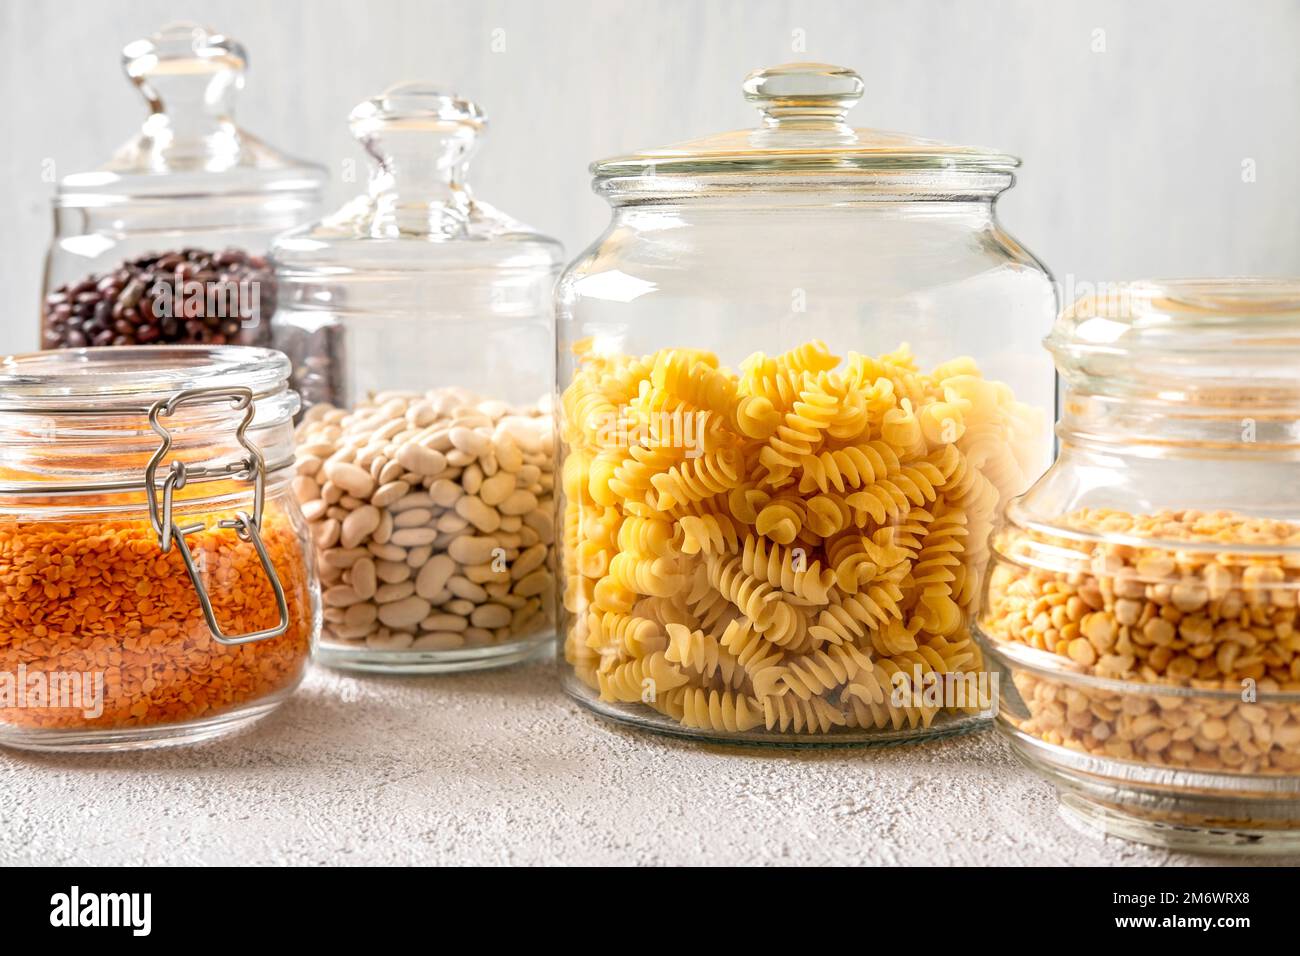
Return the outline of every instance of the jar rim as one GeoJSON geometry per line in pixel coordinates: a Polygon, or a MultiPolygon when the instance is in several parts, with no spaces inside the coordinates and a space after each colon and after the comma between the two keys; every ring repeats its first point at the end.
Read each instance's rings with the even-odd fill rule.
{"type": "MultiPolygon", "coordinates": [[[[1273,541],[1257,535],[1236,540],[1225,540],[1207,535],[1170,536],[1134,529],[1106,529],[1075,525],[1057,516],[1041,519],[1020,497],[1007,503],[1001,533],[993,536],[993,548],[1002,562],[1029,570],[1066,574],[1086,572],[1096,546],[1118,547],[1206,557],[1226,566],[1249,566],[1255,559],[1300,553],[1300,527],[1283,517],[1259,516],[1242,522],[1270,525],[1276,536],[1273,541]],[[1018,547],[1013,553],[1007,546],[1013,543],[1018,547]],[[1289,526],[1297,530],[1283,536],[1289,526]]],[[[1144,578],[1146,584],[1172,584],[1181,579],[1181,574],[1172,574],[1166,578],[1144,578]]],[[[1183,514],[1197,509],[1169,509],[1183,514]]]]}
{"type": "Polygon", "coordinates": [[[1099,284],[1096,292],[1079,298],[1063,310],[1045,344],[1058,358],[1102,353],[1114,355],[1162,353],[1223,354],[1227,352],[1262,351],[1290,357],[1300,351],[1300,278],[1240,276],[1192,278],[1154,279],[1099,284]]]}
{"type": "Polygon", "coordinates": [[[148,405],[182,391],[216,386],[251,389],[254,401],[285,391],[291,364],[284,354],[272,349],[227,345],[193,345],[189,346],[109,346],[59,350],[10,355],[0,358],[0,412],[32,409],[49,412],[86,403],[123,410],[148,405]]]}
{"type": "MultiPolygon", "coordinates": [[[[1128,698],[1184,698],[1204,705],[1229,701],[1241,702],[1241,688],[1217,688],[1125,678],[1104,677],[1087,671],[1084,667],[1051,651],[994,637],[976,623],[974,630],[981,642],[998,663],[1014,672],[1026,672],[1041,679],[1075,686],[1087,692],[1105,692],[1128,698]]],[[[1300,691],[1290,690],[1258,691],[1257,702],[1263,704],[1300,704],[1300,691]]]]}
{"type": "MultiPolygon", "coordinates": [[[[1022,165],[1017,157],[974,148],[935,144],[934,148],[892,149],[875,146],[746,151],[738,146],[694,149],[671,147],[612,157],[592,163],[589,171],[599,179],[656,175],[690,175],[736,173],[842,173],[849,172],[886,174],[909,170],[937,173],[984,172],[1004,175],[1022,165]]],[[[746,131],[739,131],[731,136],[738,136],[746,131]]]]}
{"type": "Polygon", "coordinates": [[[287,386],[290,362],[282,353],[263,347],[207,346],[127,346],[48,351],[0,358],[0,512],[15,507],[24,514],[34,501],[44,513],[66,506],[78,511],[140,510],[163,478],[150,482],[150,473],[160,466],[184,465],[177,488],[204,486],[202,493],[182,495],[177,503],[196,504],[230,493],[232,489],[292,467],[292,420],[300,405],[299,396],[287,386]]]}

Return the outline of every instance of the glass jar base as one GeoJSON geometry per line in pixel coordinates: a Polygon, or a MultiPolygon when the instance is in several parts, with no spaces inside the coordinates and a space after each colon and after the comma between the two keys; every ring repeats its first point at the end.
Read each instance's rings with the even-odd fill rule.
{"type": "Polygon", "coordinates": [[[831,733],[813,734],[784,733],[759,729],[736,733],[687,727],[675,720],[641,705],[604,701],[590,688],[566,675],[563,681],[565,691],[582,706],[599,717],[632,728],[701,743],[766,748],[805,749],[860,748],[898,746],[940,739],[983,730],[991,726],[991,719],[982,716],[939,714],[929,727],[891,729],[837,729],[831,733]]]}
{"type": "Polygon", "coordinates": [[[196,744],[230,736],[241,732],[273,711],[289,696],[293,688],[288,689],[250,705],[212,717],[180,723],[110,729],[29,729],[7,726],[0,730],[0,746],[19,750],[66,753],[132,751],[196,744]]]}
{"type": "Polygon", "coordinates": [[[1143,764],[1083,753],[1043,741],[1006,725],[1001,726],[1018,754],[1027,764],[1046,776],[1057,787],[1063,818],[1078,830],[1096,838],[1112,837],[1185,852],[1259,855],[1300,854],[1300,781],[1295,776],[1203,771],[1143,764]]]}
{"type": "Polygon", "coordinates": [[[1269,856],[1300,854],[1300,830],[1257,828],[1246,826],[1198,826],[1154,820],[1094,801],[1075,793],[1064,792],[1060,796],[1060,813],[1069,826],[1087,835],[1102,839],[1111,837],[1176,851],[1195,853],[1269,856]]]}
{"type": "Polygon", "coordinates": [[[529,660],[554,643],[554,633],[546,633],[530,639],[501,645],[434,651],[389,651],[370,649],[363,646],[352,647],[322,642],[315,659],[322,665],[336,669],[372,673],[399,675],[443,674],[478,671],[504,667],[529,660]]]}

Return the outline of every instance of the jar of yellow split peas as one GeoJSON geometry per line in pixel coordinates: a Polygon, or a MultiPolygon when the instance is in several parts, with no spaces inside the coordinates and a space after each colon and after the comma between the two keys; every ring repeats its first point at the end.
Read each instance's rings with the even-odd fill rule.
{"type": "Polygon", "coordinates": [[[290,487],[294,461],[293,417],[300,403],[288,386],[289,362],[279,351],[235,346],[127,346],[42,352],[0,358],[0,745],[39,750],[115,750],[194,742],[234,732],[272,711],[293,692],[306,670],[320,624],[320,601],[308,527],[290,487]]]}
{"type": "Polygon", "coordinates": [[[1049,273],[997,221],[995,199],[1012,184],[1016,159],[999,153],[847,125],[847,114],[864,90],[852,70],[806,62],[756,71],[743,88],[762,116],[761,126],[597,162],[594,187],[613,207],[609,228],[562,276],[558,290],[561,587],[560,666],[568,692],[599,715],[654,730],[697,738],[787,744],[888,743],[953,733],[981,725],[995,702],[969,629],[978,604],[993,520],[1001,504],[1027,487],[1049,463],[1055,374],[1040,345],[1056,311],[1049,273]]]}
{"type": "Polygon", "coordinates": [[[1060,457],[1028,493],[1010,504],[992,542],[993,560],[978,629],[998,674],[1002,699],[997,721],[1019,753],[1057,786],[1067,817],[1100,832],[1181,849],[1295,853],[1300,847],[1300,412],[1300,280],[1230,278],[1117,284],[1072,304],[1047,340],[1065,385],[1060,426],[1060,457]]]}

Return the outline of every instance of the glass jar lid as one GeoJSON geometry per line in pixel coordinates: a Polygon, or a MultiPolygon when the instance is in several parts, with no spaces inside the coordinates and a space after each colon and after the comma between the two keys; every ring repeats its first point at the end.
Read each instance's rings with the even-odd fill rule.
{"type": "Polygon", "coordinates": [[[241,491],[246,481],[289,468],[293,461],[292,418],[300,406],[297,394],[288,388],[289,360],[276,350],[238,346],[127,346],[49,351],[0,357],[0,511],[10,506],[11,496],[17,496],[19,509],[34,494],[45,500],[68,495],[74,503],[92,500],[105,509],[143,501],[138,492],[154,485],[144,477],[151,468],[183,462],[189,471],[178,487],[178,498],[241,491]],[[254,457],[252,472],[238,465],[254,457]]]}
{"type": "Polygon", "coordinates": [[[123,50],[124,72],[145,98],[150,112],[139,132],[98,169],[67,176],[60,181],[55,204],[66,207],[99,206],[132,200],[222,195],[319,194],[327,177],[323,167],[287,156],[238,127],[233,119],[235,100],[243,85],[248,58],[239,42],[195,23],[172,23],[151,36],[131,42],[123,50]]]}
{"type": "Polygon", "coordinates": [[[1136,387],[1148,388],[1171,385],[1266,383],[1289,389],[1300,389],[1300,278],[1228,277],[1139,281],[1106,285],[1065,308],[1045,342],[1066,379],[1131,379],[1136,387]]]}
{"type": "Polygon", "coordinates": [[[762,124],[756,128],[722,133],[682,143],[601,160],[590,167],[598,178],[651,175],[709,174],[731,172],[806,172],[864,170],[970,170],[1006,173],[1020,164],[1017,158],[979,147],[954,145],[896,132],[848,126],[847,113],[863,95],[864,85],[859,75],[849,68],[819,63],[794,63],[753,71],[743,83],[744,96],[762,113],[762,124]]]}
{"type": "Polygon", "coordinates": [[[30,409],[56,413],[62,409],[78,410],[88,406],[114,410],[144,409],[181,391],[219,387],[249,389],[255,400],[288,395],[288,413],[279,412],[285,419],[296,409],[287,385],[289,361],[282,353],[269,349],[232,346],[130,346],[46,351],[0,357],[0,415],[30,409]]]}
{"type": "Polygon", "coordinates": [[[1045,342],[1066,385],[1058,432],[1065,441],[1122,447],[1124,455],[1170,455],[1175,450],[1206,462],[1212,452],[1260,471],[1259,461],[1270,463],[1300,451],[1300,279],[1230,277],[1105,284],[1065,309],[1045,342]]]}
{"type": "Polygon", "coordinates": [[[415,271],[462,267],[554,270],[563,258],[559,242],[535,231],[474,196],[467,181],[468,165],[487,126],[487,116],[476,103],[422,82],[400,83],[359,104],[349,116],[350,129],[371,162],[368,189],[327,218],[279,237],[272,248],[277,268],[297,272],[332,270],[415,271]]]}

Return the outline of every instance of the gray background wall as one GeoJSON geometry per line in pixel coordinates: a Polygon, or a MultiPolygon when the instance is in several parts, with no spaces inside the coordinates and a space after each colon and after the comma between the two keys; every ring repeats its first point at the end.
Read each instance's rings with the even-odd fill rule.
{"type": "Polygon", "coordinates": [[[0,234],[0,279],[9,307],[0,319],[0,353],[34,348],[41,261],[50,230],[50,163],[59,176],[98,165],[140,123],[144,104],[120,72],[119,48],[170,19],[200,20],[243,41],[252,64],[238,116],[244,126],[288,151],[326,163],[335,177],[329,201],[336,203],[358,187],[337,181],[346,161],[358,158],[343,120],[353,104],[400,79],[429,78],[481,102],[494,123],[472,174],[478,195],[563,241],[573,254],[594,238],[606,219],[605,205],[590,192],[586,165],[595,157],[753,124],[757,114],[740,98],[739,82],[754,67],[796,60],[819,60],[853,66],[868,89],[853,121],[958,142],[995,146],[1024,157],[1019,185],[1003,199],[1003,221],[1067,283],[1177,274],[1300,274],[1300,0],[1097,0],[1090,2],[1027,0],[836,0],[795,2],[722,0],[421,2],[417,0],[141,0],[6,0],[0,8],[0,52],[6,149],[0,152],[5,229],[0,234]]]}

